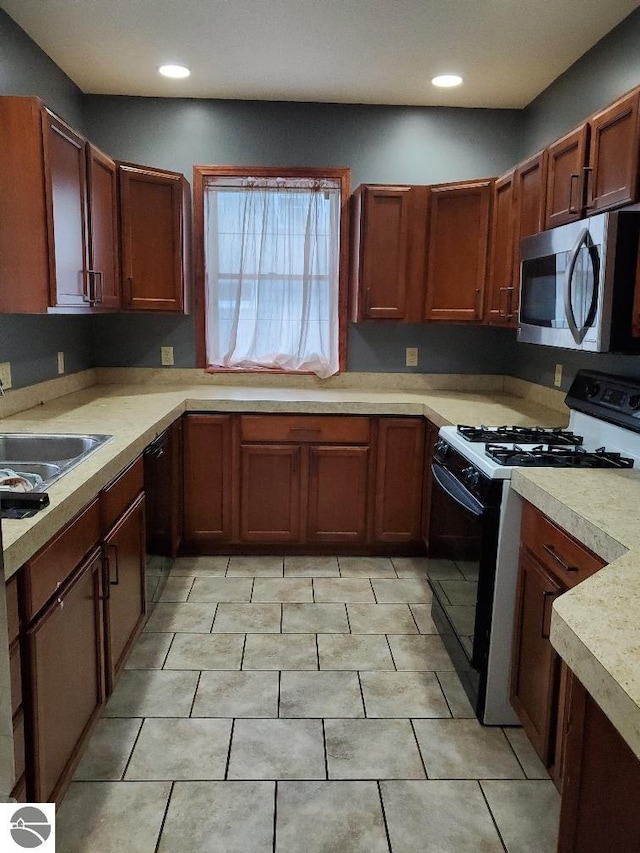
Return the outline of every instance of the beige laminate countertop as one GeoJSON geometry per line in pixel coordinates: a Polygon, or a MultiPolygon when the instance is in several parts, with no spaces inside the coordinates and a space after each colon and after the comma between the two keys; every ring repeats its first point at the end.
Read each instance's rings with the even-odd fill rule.
{"type": "Polygon", "coordinates": [[[610,564],[554,602],[551,626],[551,643],[610,719],[634,752],[640,759],[640,470],[603,471],[599,470],[520,469],[513,472],[512,483],[513,489],[610,564]]]}
{"type": "MultiPolygon", "coordinates": [[[[4,567],[7,579],[78,512],[161,432],[184,411],[330,413],[410,415],[425,416],[439,426],[447,423],[524,424],[540,423],[557,425],[566,423],[566,414],[529,399],[500,391],[411,391],[297,388],[217,385],[173,385],[148,383],[124,385],[98,385],[51,400],[43,404],[0,420],[0,432],[105,433],[114,437],[49,489],[51,505],[30,519],[3,521],[4,567]]],[[[471,377],[467,386],[475,387],[471,377]]]]}

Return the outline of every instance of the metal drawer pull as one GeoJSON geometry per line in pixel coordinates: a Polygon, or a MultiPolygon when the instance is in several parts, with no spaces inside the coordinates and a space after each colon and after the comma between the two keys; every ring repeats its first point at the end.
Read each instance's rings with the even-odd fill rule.
{"type": "Polygon", "coordinates": [[[565,571],[570,572],[577,572],[579,567],[577,566],[572,566],[566,563],[557,553],[553,545],[544,544],[543,548],[565,571]]]}
{"type": "Polygon", "coordinates": [[[573,190],[574,180],[576,181],[580,178],[579,174],[574,173],[570,175],[569,198],[568,213],[579,213],[578,208],[573,205],[573,190]]]}
{"type": "Polygon", "coordinates": [[[322,432],[322,428],[300,427],[291,427],[289,430],[290,433],[307,433],[318,434],[322,432]]]}

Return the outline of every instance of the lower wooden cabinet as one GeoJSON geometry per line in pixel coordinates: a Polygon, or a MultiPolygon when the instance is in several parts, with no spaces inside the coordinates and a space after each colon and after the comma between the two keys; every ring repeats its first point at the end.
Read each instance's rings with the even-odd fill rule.
{"type": "Polygon", "coordinates": [[[511,701],[533,746],[559,789],[563,785],[564,748],[568,671],[553,648],[549,638],[553,600],[559,595],[596,572],[604,565],[603,561],[566,533],[530,504],[523,504],[520,557],[515,609],[511,680],[511,701]]]}
{"type": "Polygon", "coordinates": [[[94,719],[99,712],[104,699],[101,583],[102,567],[101,550],[95,549],[83,563],[66,586],[62,588],[27,632],[26,641],[29,666],[29,688],[31,747],[31,795],[36,802],[54,801],[67,782],[72,769],[72,763],[94,719]]]}
{"type": "Polygon", "coordinates": [[[369,447],[313,446],[309,450],[309,473],[307,514],[307,540],[313,542],[364,542],[366,537],[366,512],[369,471],[369,447]]]}
{"type": "Polygon", "coordinates": [[[243,445],[240,450],[241,463],[240,484],[240,538],[242,542],[257,543],[288,543],[300,541],[300,500],[301,490],[300,471],[301,447],[294,445],[258,445],[243,445]]]}
{"type": "Polygon", "coordinates": [[[142,492],[125,511],[114,526],[105,536],[103,541],[105,573],[105,628],[107,667],[107,685],[109,694],[113,688],[117,675],[124,663],[128,652],[142,625],[145,612],[145,529],[144,518],[145,496],[142,492]]]}
{"type": "Polygon", "coordinates": [[[178,419],[155,440],[144,452],[144,485],[146,497],[146,521],[147,553],[167,556],[175,558],[178,553],[182,537],[183,515],[183,476],[182,419],[178,419]]]}
{"type": "Polygon", "coordinates": [[[424,420],[414,418],[379,418],[378,426],[373,532],[373,540],[383,543],[410,543],[419,540],[421,531],[421,519],[423,484],[423,467],[425,436],[424,420]]]}
{"type": "Polygon", "coordinates": [[[640,797],[640,761],[584,687],[573,674],[569,672],[568,687],[567,739],[565,754],[565,769],[562,793],[558,853],[602,853],[610,851],[617,853],[637,853],[640,848],[640,812],[637,807],[640,797]]]}
{"type": "Polygon", "coordinates": [[[421,418],[315,415],[212,415],[187,413],[184,419],[184,551],[190,553],[240,552],[244,547],[286,548],[319,552],[342,547],[347,553],[370,552],[380,547],[394,552],[423,548],[421,527],[424,486],[425,421],[421,418]]]}

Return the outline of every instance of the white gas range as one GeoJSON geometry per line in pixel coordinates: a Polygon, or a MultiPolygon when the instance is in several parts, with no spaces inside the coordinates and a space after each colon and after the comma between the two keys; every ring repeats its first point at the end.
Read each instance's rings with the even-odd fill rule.
{"type": "Polygon", "coordinates": [[[433,616],[479,719],[486,724],[505,725],[519,722],[509,702],[512,633],[518,565],[521,500],[510,487],[511,472],[517,467],[619,468],[640,467],[640,380],[615,377],[593,371],[579,371],[565,400],[571,411],[567,430],[539,427],[442,427],[434,452],[430,556],[454,560],[461,573],[462,581],[429,580],[433,591],[433,616]]]}

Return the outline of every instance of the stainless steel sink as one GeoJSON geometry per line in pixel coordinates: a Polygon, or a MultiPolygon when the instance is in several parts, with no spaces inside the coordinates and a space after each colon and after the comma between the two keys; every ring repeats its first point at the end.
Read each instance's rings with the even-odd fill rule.
{"type": "Polygon", "coordinates": [[[53,483],[111,439],[111,435],[29,434],[0,434],[0,469],[11,469],[20,474],[37,474],[43,478],[43,483],[36,487],[41,491],[53,483]]]}

